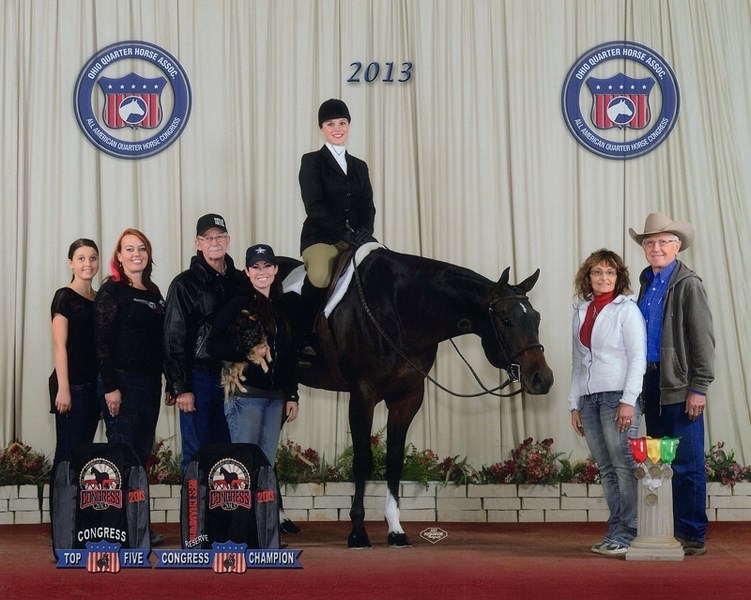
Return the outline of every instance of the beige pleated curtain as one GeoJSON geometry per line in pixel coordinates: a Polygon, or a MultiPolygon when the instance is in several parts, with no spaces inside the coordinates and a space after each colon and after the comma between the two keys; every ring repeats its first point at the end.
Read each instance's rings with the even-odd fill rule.
{"type": "MultiPolygon", "coordinates": [[[[297,179],[300,155],[321,146],[315,111],[322,100],[336,96],[346,101],[352,114],[349,150],[369,163],[377,210],[375,235],[390,248],[463,265],[496,280],[507,265],[519,282],[539,267],[542,275],[530,298],[542,315],[541,338],[557,381],[549,395],[459,400],[429,384],[424,405],[407,440],[444,456],[465,456],[477,467],[504,459],[524,437],[555,438],[554,448],[578,458],[588,454],[585,442],[572,433],[566,401],[570,380],[570,329],[573,273],[591,250],[606,246],[624,255],[634,281],[646,262],[625,231],[641,227],[648,212],[660,210],[696,225],[697,241],[680,257],[703,277],[709,292],[717,340],[716,381],[710,389],[706,417],[708,442],[725,441],[741,461],[751,462],[749,354],[749,261],[751,121],[751,9],[748,0],[221,0],[7,0],[0,6],[0,116],[2,208],[0,330],[5,350],[0,358],[0,434],[3,444],[15,437],[50,454],[54,447],[54,427],[45,383],[52,365],[49,307],[54,291],[69,281],[66,253],[72,239],[91,236],[101,244],[104,271],[118,233],[129,225],[143,230],[154,243],[155,279],[165,294],[172,277],[189,264],[197,216],[212,211],[226,216],[232,237],[229,253],[240,261],[249,243],[269,242],[278,253],[297,257],[303,212],[297,179]],[[566,127],[560,109],[563,79],[577,57],[600,43],[625,39],[652,47],[672,65],[680,87],[680,115],[672,135],[654,152],[629,161],[602,159],[578,145],[566,127]],[[141,161],[106,156],[82,135],[73,113],[73,88],[82,65],[102,47],[124,40],[146,40],[174,54],[189,76],[193,97],[191,120],[179,140],[166,151],[141,161]],[[347,82],[356,63],[413,63],[408,83],[347,82]]],[[[283,429],[282,436],[322,452],[330,462],[349,444],[346,395],[303,389],[300,418],[283,429]]],[[[432,374],[445,385],[466,394],[479,388],[448,344],[443,344],[432,374]]],[[[486,362],[476,337],[456,340],[486,383],[498,385],[501,375],[486,362]]],[[[163,407],[157,433],[179,449],[176,410],[163,407]]],[[[385,425],[385,409],[379,405],[374,431],[385,425]]]]}

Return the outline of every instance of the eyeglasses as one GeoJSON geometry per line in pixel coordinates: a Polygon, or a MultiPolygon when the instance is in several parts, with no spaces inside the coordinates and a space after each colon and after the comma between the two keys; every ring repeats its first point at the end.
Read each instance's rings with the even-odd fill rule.
{"type": "Polygon", "coordinates": [[[227,233],[223,233],[213,236],[197,236],[197,239],[203,242],[207,242],[211,243],[218,242],[222,242],[228,239],[229,235],[227,233]]]}
{"type": "Polygon", "coordinates": [[[590,274],[595,277],[600,277],[605,276],[609,278],[613,278],[617,275],[617,271],[613,269],[602,270],[602,269],[597,268],[590,270],[590,274]]]}
{"type": "Polygon", "coordinates": [[[671,243],[679,241],[675,239],[652,239],[650,240],[643,240],[641,244],[644,248],[652,248],[656,246],[661,247],[666,246],[671,243]]]}

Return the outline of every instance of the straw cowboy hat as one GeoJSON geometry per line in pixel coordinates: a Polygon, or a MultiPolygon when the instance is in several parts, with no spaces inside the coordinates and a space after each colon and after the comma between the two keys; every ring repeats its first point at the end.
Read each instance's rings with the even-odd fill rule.
{"type": "Polygon", "coordinates": [[[695,236],[695,231],[693,226],[686,221],[674,221],[662,212],[656,212],[648,215],[645,222],[643,233],[638,233],[629,227],[629,233],[631,237],[637,244],[641,245],[643,238],[649,235],[659,233],[671,233],[675,235],[680,239],[681,243],[680,251],[687,249],[693,241],[695,236]]]}

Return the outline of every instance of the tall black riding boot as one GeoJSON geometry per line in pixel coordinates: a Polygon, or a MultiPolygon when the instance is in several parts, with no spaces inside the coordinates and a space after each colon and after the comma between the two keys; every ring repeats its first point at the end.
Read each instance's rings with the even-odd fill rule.
{"type": "Polygon", "coordinates": [[[302,336],[298,348],[298,355],[301,361],[309,361],[317,356],[316,349],[318,345],[317,337],[314,331],[314,327],[316,319],[323,308],[326,299],[327,289],[315,287],[306,276],[301,292],[301,328],[302,336]]]}

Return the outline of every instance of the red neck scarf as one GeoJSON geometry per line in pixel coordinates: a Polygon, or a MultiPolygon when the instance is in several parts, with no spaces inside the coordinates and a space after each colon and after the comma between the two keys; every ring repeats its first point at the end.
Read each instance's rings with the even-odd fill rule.
{"type": "Polygon", "coordinates": [[[601,312],[605,306],[613,300],[615,296],[615,291],[607,293],[594,295],[593,300],[588,307],[585,318],[580,330],[580,339],[584,347],[591,348],[591,335],[594,323],[597,317],[601,312]]]}

